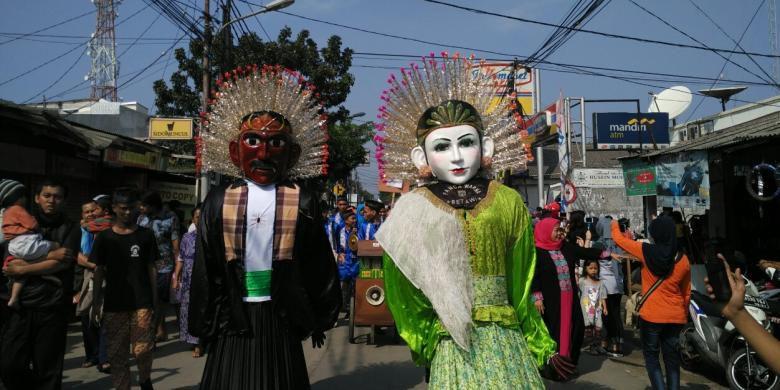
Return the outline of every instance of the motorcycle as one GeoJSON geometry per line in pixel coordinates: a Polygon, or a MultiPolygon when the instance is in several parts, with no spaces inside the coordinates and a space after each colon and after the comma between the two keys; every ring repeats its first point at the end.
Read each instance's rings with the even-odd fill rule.
{"type": "MultiPolygon", "coordinates": [[[[689,309],[690,322],[684,326],[679,339],[680,354],[683,366],[688,368],[702,367],[719,370],[724,369],[730,388],[742,390],[756,389],[765,390],[780,390],[780,377],[771,370],[756,354],[742,336],[737,331],[731,322],[722,317],[720,305],[715,302],[706,294],[703,285],[697,287],[695,282],[691,294],[689,309]]],[[[780,316],[777,302],[771,302],[761,297],[754,283],[746,278],[745,310],[768,331],[773,332],[770,317],[780,316]]],[[[703,278],[694,278],[696,273],[704,272],[703,267],[696,269],[698,265],[692,265],[692,280],[703,280],[703,278]]]]}

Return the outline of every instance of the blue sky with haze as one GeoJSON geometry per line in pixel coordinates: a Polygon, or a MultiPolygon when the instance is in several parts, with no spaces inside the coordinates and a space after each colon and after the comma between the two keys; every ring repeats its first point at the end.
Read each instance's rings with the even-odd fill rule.
{"type": "MultiPolygon", "coordinates": [[[[53,37],[32,36],[5,43],[10,37],[5,33],[28,33],[92,10],[94,6],[88,0],[43,0],[27,1],[6,0],[0,20],[0,84],[74,48],[71,53],[0,87],[0,98],[17,102],[41,101],[40,92],[45,91],[48,101],[89,97],[89,84],[83,81],[91,61],[82,48],[95,26],[95,13],[40,33],[53,37]],[[71,93],[51,97],[72,88],[71,93]]],[[[533,52],[551,32],[551,28],[471,13],[418,0],[379,1],[337,0],[297,0],[286,12],[371,30],[446,44],[514,54],[521,58],[533,52]]],[[[725,60],[711,52],[641,43],[595,36],[579,32],[547,60],[555,62],[717,78],[725,60]]],[[[741,42],[746,51],[770,53],[767,3],[756,0],[727,1],[719,0],[635,0],[640,4],[711,47],[730,49],[735,45],[693,6],[694,2],[707,12],[733,38],[738,39],[759,5],[760,10],[741,42]]],[[[134,37],[177,39],[183,34],[141,0],[125,0],[118,8],[118,22],[140,10],[138,14],[116,28],[118,54],[128,51],[120,57],[120,84],[151,63],[172,44],[172,40],[158,41],[144,40],[130,47],[134,37]]],[[[654,86],[637,85],[614,79],[544,70],[542,74],[542,104],[552,102],[562,91],[565,95],[592,98],[640,98],[644,109],[649,104],[649,91],[656,92],[676,84],[686,85],[693,90],[709,88],[710,82],[691,82],[643,81],[654,86]]],[[[269,13],[257,17],[273,39],[284,25],[290,26],[294,33],[306,28],[320,45],[331,35],[341,35],[344,46],[359,52],[391,53],[420,55],[443,50],[471,54],[467,51],[382,37],[309,21],[278,13],[269,13]]],[[[599,31],[697,45],[689,39],[653,18],[627,0],[612,0],[585,28],[599,31]]],[[[352,71],[356,80],[346,105],[353,113],[366,112],[365,120],[372,120],[380,103],[379,97],[391,68],[396,69],[409,63],[408,59],[373,58],[356,54],[352,71]]],[[[454,3],[510,15],[558,24],[574,2],[561,0],[467,2],[462,0],[449,0],[454,3]]],[[[176,70],[176,61],[167,54],[119,91],[122,100],[140,102],[154,111],[152,83],[176,70]]],[[[720,111],[719,103],[713,99],[694,96],[692,107],[679,118],[686,120],[700,100],[705,99],[693,115],[693,119],[720,111]]],[[[737,98],[748,101],[759,100],[778,94],[774,87],[751,85],[737,98]]],[[[761,82],[754,76],[730,63],[721,75],[727,79],[761,82]]],[[[762,74],[745,55],[733,55],[732,59],[757,74],[762,74]]],[[[600,105],[592,108],[602,111],[626,111],[634,109],[629,105],[600,105]]],[[[358,175],[364,182],[376,181],[376,170],[366,166],[358,175]]],[[[772,75],[771,59],[755,57],[756,61],[772,75]]],[[[257,8],[235,0],[240,13],[245,14],[257,8]]],[[[265,39],[256,19],[250,18],[247,25],[265,39]]],[[[181,4],[201,8],[203,1],[179,0],[181,4]]],[[[495,55],[474,51],[476,57],[499,58],[495,55]]],[[[718,87],[739,83],[718,83],[718,87]]]]}

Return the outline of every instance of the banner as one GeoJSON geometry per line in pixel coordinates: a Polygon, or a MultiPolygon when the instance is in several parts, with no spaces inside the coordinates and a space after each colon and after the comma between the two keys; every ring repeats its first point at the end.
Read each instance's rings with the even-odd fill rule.
{"type": "Polygon", "coordinates": [[[631,160],[622,162],[624,183],[627,196],[652,196],[656,195],[656,171],[655,166],[649,164],[643,161],[637,160],[631,160]]]}
{"type": "Polygon", "coordinates": [[[669,118],[668,113],[642,113],[638,119],[636,113],[594,113],[593,115],[596,143],[598,149],[640,149],[654,149],[654,144],[661,149],[669,148],[669,118]]]}
{"type": "Polygon", "coordinates": [[[624,188],[624,178],[623,171],[619,169],[574,169],[572,176],[572,181],[576,187],[603,188],[624,188]]]}
{"type": "Polygon", "coordinates": [[[706,151],[697,151],[666,156],[659,159],[656,164],[657,183],[656,190],[660,206],[667,207],[703,208],[710,209],[710,192],[708,157],[706,151]]]}

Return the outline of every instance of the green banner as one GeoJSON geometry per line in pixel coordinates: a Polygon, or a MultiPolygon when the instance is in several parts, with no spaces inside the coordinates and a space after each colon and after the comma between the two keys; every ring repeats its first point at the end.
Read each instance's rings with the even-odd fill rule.
{"type": "Polygon", "coordinates": [[[644,161],[636,160],[629,160],[622,162],[623,170],[623,175],[625,186],[627,196],[652,196],[656,195],[656,173],[655,166],[644,161]]]}

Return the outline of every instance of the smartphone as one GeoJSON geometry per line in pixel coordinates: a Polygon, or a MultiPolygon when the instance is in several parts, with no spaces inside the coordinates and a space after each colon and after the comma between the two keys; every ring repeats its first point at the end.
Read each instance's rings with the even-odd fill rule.
{"type": "Polygon", "coordinates": [[[723,302],[728,302],[731,297],[731,290],[726,268],[722,260],[717,257],[717,251],[714,245],[709,245],[705,250],[705,266],[710,285],[711,285],[716,301],[723,302]]]}

